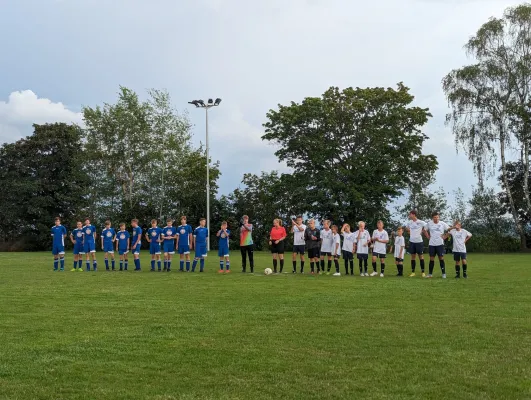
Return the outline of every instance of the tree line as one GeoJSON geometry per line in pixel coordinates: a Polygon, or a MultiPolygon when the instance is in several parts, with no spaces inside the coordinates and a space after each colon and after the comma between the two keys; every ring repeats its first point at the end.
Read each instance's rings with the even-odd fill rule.
{"type": "MultiPolygon", "coordinates": [[[[462,190],[452,194],[452,207],[448,206],[448,195],[443,188],[433,190],[438,163],[436,154],[423,154],[423,145],[428,138],[423,129],[432,116],[429,109],[413,105],[414,97],[407,86],[399,82],[395,88],[329,88],[321,97],[311,97],[272,109],[267,113],[262,139],[276,146],[276,157],[290,167],[291,173],[267,172],[243,175],[241,186],[228,195],[217,197],[217,183],[222,167],[216,162],[211,163],[212,232],[224,219],[235,232],[242,214],[249,215],[255,227],[254,236],[258,249],[265,248],[272,220],[279,217],[287,222],[296,215],[353,224],[362,219],[371,227],[380,219],[393,230],[411,209],[416,209],[422,219],[429,219],[432,211],[439,211],[445,220],[460,219],[474,235],[470,251],[510,251],[527,248],[531,215],[529,160],[531,132],[531,5],[525,4],[506,10],[502,18],[488,20],[468,42],[466,48],[475,63],[450,72],[441,82],[452,111],[446,116],[459,150],[464,150],[472,162],[479,182],[470,199],[465,199],[462,190]],[[500,193],[484,186],[485,178],[499,173],[500,193]],[[405,196],[406,202],[397,210],[391,210],[392,203],[405,196]],[[518,155],[516,160],[508,160],[508,150],[518,155]]],[[[190,120],[175,109],[167,91],[149,90],[145,100],[128,88],[120,87],[116,103],[83,108],[83,127],[58,123],[34,126],[33,135],[0,147],[0,237],[0,250],[41,250],[49,247],[49,230],[55,216],[62,216],[67,227],[73,227],[76,220],[89,217],[100,227],[107,218],[116,223],[138,218],[145,227],[153,217],[164,223],[166,218],[187,215],[191,222],[203,217],[206,207],[206,156],[204,147],[193,147],[190,120]]],[[[233,234],[231,247],[237,247],[237,238],[233,234]]]]}

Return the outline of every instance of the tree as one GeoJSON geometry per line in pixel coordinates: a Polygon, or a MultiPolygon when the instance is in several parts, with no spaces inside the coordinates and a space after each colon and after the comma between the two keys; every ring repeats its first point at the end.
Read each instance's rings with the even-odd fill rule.
{"type": "Polygon", "coordinates": [[[0,149],[0,184],[9,190],[0,191],[0,232],[4,239],[13,242],[21,238],[25,239],[24,249],[42,250],[50,246],[50,229],[56,216],[62,217],[65,224],[73,223],[75,218],[79,218],[86,204],[85,189],[90,181],[84,169],[81,140],[82,136],[81,131],[77,126],[60,123],[55,124],[34,125],[34,134],[11,144],[4,144],[0,149]]]}
{"type": "Polygon", "coordinates": [[[468,202],[466,198],[464,193],[461,188],[456,189],[458,190],[453,191],[454,197],[454,201],[453,205],[449,209],[449,217],[451,222],[459,220],[460,221],[465,221],[467,217],[468,213],[468,202]]]}
{"type": "MultiPolygon", "coordinates": [[[[531,223],[531,213],[527,208],[525,196],[524,183],[526,174],[525,171],[525,166],[523,162],[519,161],[520,162],[508,162],[506,166],[507,180],[506,180],[509,185],[509,190],[512,194],[515,207],[518,213],[520,223],[527,229],[531,223]]],[[[509,199],[507,195],[507,191],[504,186],[505,181],[501,176],[497,179],[504,190],[503,192],[499,193],[500,206],[505,214],[510,211],[510,207],[509,199]]],[[[528,186],[530,183],[529,170],[527,174],[528,186]]]]}
{"type": "Polygon", "coordinates": [[[440,187],[433,191],[428,189],[424,189],[418,192],[414,192],[410,193],[408,200],[403,206],[399,208],[399,211],[404,218],[407,218],[411,210],[416,210],[420,219],[429,220],[434,212],[439,212],[442,220],[448,219],[447,211],[448,207],[446,197],[446,193],[442,187],[440,187]]]}
{"type": "MultiPolygon", "coordinates": [[[[467,52],[478,62],[452,71],[443,79],[443,87],[452,110],[446,119],[452,126],[457,145],[463,148],[472,162],[481,188],[485,176],[491,176],[496,169],[498,152],[500,158],[503,180],[510,211],[519,233],[522,248],[526,248],[524,227],[518,221],[518,214],[510,187],[507,181],[507,149],[512,144],[516,144],[520,150],[522,162],[529,167],[529,145],[531,138],[530,108],[531,100],[531,5],[525,4],[506,9],[502,19],[492,18],[479,29],[466,45],[467,52]]],[[[523,190],[527,208],[531,210],[528,182],[525,178],[523,190]]]]}
{"type": "Polygon", "coordinates": [[[342,90],[332,87],[319,98],[313,97],[306,98],[300,103],[293,102],[287,106],[279,105],[277,110],[270,110],[265,125],[265,133],[262,138],[279,146],[275,154],[295,171],[292,176],[297,186],[303,188],[305,195],[304,211],[315,216],[340,221],[373,220],[389,214],[386,208],[388,202],[402,194],[404,187],[413,184],[413,176],[431,175],[437,168],[436,156],[422,154],[422,146],[427,137],[420,131],[430,116],[428,109],[410,106],[414,98],[401,82],[396,89],[372,88],[349,88],[342,90]]]}

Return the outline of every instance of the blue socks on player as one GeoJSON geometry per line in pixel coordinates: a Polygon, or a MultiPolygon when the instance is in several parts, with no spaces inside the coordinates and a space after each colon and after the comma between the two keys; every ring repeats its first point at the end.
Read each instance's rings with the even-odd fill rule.
{"type": "Polygon", "coordinates": [[[54,271],[57,271],[58,269],[59,260],[58,259],[54,259],[54,271]]]}
{"type": "MultiPolygon", "coordinates": [[[[192,272],[195,272],[195,269],[197,265],[198,260],[196,259],[194,259],[192,266],[192,272]]],[[[187,271],[189,270],[188,265],[189,267],[189,263],[187,261],[187,271]]]]}
{"type": "Polygon", "coordinates": [[[159,260],[158,259],[157,264],[158,270],[161,271],[161,261],[159,260]]]}
{"type": "Polygon", "coordinates": [[[105,262],[106,270],[109,270],[109,263],[107,258],[104,259],[105,262]]]}
{"type": "Polygon", "coordinates": [[[140,260],[141,259],[138,258],[134,259],[135,270],[139,270],[141,269],[140,264],[140,260]]]}
{"type": "Polygon", "coordinates": [[[186,271],[190,271],[190,261],[187,260],[186,263],[186,271]]]}
{"type": "Polygon", "coordinates": [[[227,259],[226,264],[226,270],[229,271],[230,269],[230,263],[227,259]]]}
{"type": "Polygon", "coordinates": [[[200,261],[200,272],[203,272],[204,270],[205,262],[204,258],[201,258],[200,261]]]}
{"type": "Polygon", "coordinates": [[[60,258],[60,269],[63,270],[64,270],[64,266],[65,262],[64,256],[63,258],[60,258]]]}
{"type": "Polygon", "coordinates": [[[86,261],[86,270],[89,271],[90,271],[90,261],[86,261]]]}
{"type": "Polygon", "coordinates": [[[112,266],[112,270],[115,270],[115,260],[113,259],[111,264],[112,266]]]}
{"type": "Polygon", "coordinates": [[[124,264],[124,270],[127,271],[128,269],[128,261],[126,260],[124,264]]]}
{"type": "Polygon", "coordinates": [[[182,259],[180,262],[180,271],[184,271],[184,262],[182,259]]]}
{"type": "Polygon", "coordinates": [[[170,271],[171,269],[171,260],[168,260],[167,263],[167,271],[170,271]]]}
{"type": "Polygon", "coordinates": [[[155,269],[155,260],[151,260],[151,270],[154,271],[155,269]]]}
{"type": "Polygon", "coordinates": [[[119,270],[122,271],[123,269],[123,262],[124,261],[120,260],[120,265],[119,270]]]}
{"type": "Polygon", "coordinates": [[[220,261],[220,271],[223,271],[224,267],[224,262],[222,261],[220,261]]]}
{"type": "Polygon", "coordinates": [[[78,262],[76,261],[74,261],[73,268],[73,269],[77,269],[78,262]]]}
{"type": "Polygon", "coordinates": [[[93,268],[95,272],[97,269],[97,261],[94,261],[93,264],[93,268]]]}

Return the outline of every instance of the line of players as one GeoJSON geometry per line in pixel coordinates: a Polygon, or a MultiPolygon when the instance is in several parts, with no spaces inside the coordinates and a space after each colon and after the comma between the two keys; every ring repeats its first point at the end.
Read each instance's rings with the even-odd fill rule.
{"type": "MultiPolygon", "coordinates": [[[[317,229],[312,218],[306,227],[302,222],[302,216],[292,220],[291,232],[294,236],[294,241],[292,261],[293,265],[293,274],[297,272],[297,254],[300,258],[300,272],[304,273],[305,255],[306,249],[310,264],[311,274],[330,274],[333,260],[335,267],[334,276],[340,276],[339,257],[344,259],[345,275],[354,275],[354,253],[358,260],[360,276],[377,276],[377,262],[380,261],[380,277],[384,278],[387,249],[390,239],[382,221],[377,221],[377,229],[371,234],[366,230],[364,221],[358,222],[358,231],[352,232],[350,225],[344,224],[341,229],[325,220],[321,230],[317,229]],[[368,262],[370,249],[372,249],[372,262],[373,272],[368,275],[368,262]],[[341,247],[341,237],[343,237],[343,244],[341,247]],[[328,264],[325,269],[325,258],[328,264]]],[[[416,276],[416,260],[418,255],[422,277],[432,278],[436,257],[438,257],[443,279],[447,277],[444,257],[445,251],[444,242],[450,235],[453,239],[453,254],[457,279],[461,277],[461,265],[463,272],[463,278],[468,278],[466,244],[472,234],[461,227],[461,222],[455,221],[452,227],[441,220],[438,212],[432,213],[432,220],[427,223],[418,219],[416,211],[410,211],[409,220],[405,228],[409,235],[408,251],[411,256],[411,277],[416,276]],[[429,273],[425,274],[424,247],[422,235],[429,239],[429,273]]],[[[273,272],[278,273],[277,267],[280,262],[280,274],[284,266],[284,244],[287,234],[281,220],[275,218],[270,235],[270,244],[273,257],[273,272]]],[[[397,269],[397,276],[403,276],[403,266],[405,247],[404,228],[399,227],[390,250],[394,256],[397,269]]]]}
{"type": "MultiPolygon", "coordinates": [[[[180,271],[195,272],[198,262],[200,266],[199,272],[203,272],[207,253],[207,246],[208,230],[205,226],[206,220],[202,218],[198,227],[194,230],[187,222],[187,218],[183,215],[180,227],[173,227],[173,219],[168,219],[166,227],[162,228],[158,227],[157,220],[153,219],[150,228],[146,231],[145,236],[150,245],[149,250],[151,257],[151,271],[171,271],[172,258],[177,249],[180,259],[180,271]],[[191,263],[190,253],[195,247],[195,256],[191,263]],[[161,256],[164,252],[164,268],[162,268],[161,256]]],[[[118,232],[112,227],[110,221],[106,221],[105,226],[101,233],[101,247],[105,254],[105,264],[106,270],[115,270],[115,249],[119,256],[119,271],[128,271],[128,253],[132,252],[135,271],[141,271],[140,256],[142,235],[143,231],[137,219],[133,219],[131,223],[132,231],[132,237],[126,229],[126,223],[120,223],[118,232]]],[[[96,248],[97,235],[96,229],[87,217],[84,225],[79,221],[76,228],[70,234],[70,239],[73,244],[74,264],[71,272],[83,272],[83,259],[85,255],[86,271],[97,271],[96,248]]],[[[53,241],[54,271],[64,271],[65,255],[65,248],[64,241],[67,236],[66,228],[61,223],[60,218],[55,218],[55,225],[51,231],[53,241]]],[[[224,221],[216,235],[219,239],[220,272],[230,273],[229,248],[230,231],[226,228],[228,223],[224,221]]]]}

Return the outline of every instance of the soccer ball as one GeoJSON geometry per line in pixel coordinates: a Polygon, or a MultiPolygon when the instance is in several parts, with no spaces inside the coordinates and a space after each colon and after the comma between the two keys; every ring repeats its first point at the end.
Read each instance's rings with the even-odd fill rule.
{"type": "Polygon", "coordinates": [[[264,270],[264,274],[267,275],[273,274],[271,273],[273,272],[271,268],[267,268],[264,270]]]}

